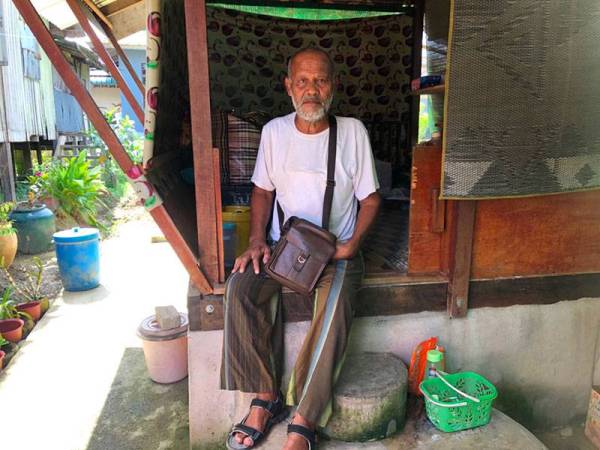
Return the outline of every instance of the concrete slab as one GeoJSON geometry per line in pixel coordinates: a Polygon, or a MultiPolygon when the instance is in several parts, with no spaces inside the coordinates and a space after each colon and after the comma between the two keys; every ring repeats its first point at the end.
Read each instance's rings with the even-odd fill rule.
{"type": "Polygon", "coordinates": [[[161,232],[144,212],[142,220],[121,225],[115,238],[101,242],[101,286],[93,290],[77,293],[64,293],[36,327],[8,367],[0,375],[0,400],[3,430],[1,448],[61,450],[104,449],[116,450],[153,449],[184,449],[188,447],[188,418],[187,379],[177,384],[165,386],[153,383],[147,377],[140,340],[136,337],[136,329],[142,319],[152,314],[156,305],[174,304],[179,311],[186,311],[187,274],[167,243],[151,244],[150,238],[161,232]]]}
{"type": "MultiPolygon", "coordinates": [[[[587,410],[591,386],[600,355],[600,316],[599,299],[585,298],[548,305],[527,305],[504,308],[483,308],[470,311],[465,319],[450,320],[445,313],[429,312],[396,316],[357,318],[352,328],[349,354],[356,352],[390,352],[398,356],[406,363],[410,360],[411,351],[420,341],[430,336],[439,336],[441,343],[446,346],[447,367],[450,372],[471,370],[483,375],[497,386],[499,394],[495,406],[529,429],[545,429],[583,421],[587,410]]],[[[224,433],[246,413],[251,396],[219,390],[219,370],[221,357],[222,331],[190,332],[190,422],[191,440],[193,444],[219,442],[224,433]]],[[[308,322],[286,323],[285,332],[285,368],[282,381],[286,387],[292,366],[308,327],[308,322]]]]}
{"type": "MultiPolygon", "coordinates": [[[[538,440],[533,434],[501,412],[494,409],[490,423],[486,426],[455,433],[444,433],[435,429],[426,418],[408,420],[403,431],[392,437],[381,441],[359,443],[353,442],[330,441],[320,440],[319,445],[319,450],[469,450],[544,450],[548,448],[538,440]]],[[[283,446],[287,437],[286,432],[287,423],[283,423],[274,428],[265,443],[259,448],[266,450],[280,450],[283,446]]]]}

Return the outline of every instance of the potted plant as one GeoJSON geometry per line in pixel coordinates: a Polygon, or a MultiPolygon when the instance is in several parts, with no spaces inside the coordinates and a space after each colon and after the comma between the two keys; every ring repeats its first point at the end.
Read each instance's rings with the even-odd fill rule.
{"type": "Polygon", "coordinates": [[[7,340],[15,343],[21,340],[22,338],[25,321],[20,318],[31,320],[31,317],[26,313],[19,311],[16,307],[16,303],[12,298],[12,289],[8,287],[4,289],[1,299],[0,297],[0,334],[7,340]]]}
{"type": "Polygon", "coordinates": [[[9,341],[5,339],[1,334],[0,337],[0,371],[2,370],[3,366],[3,361],[6,354],[1,348],[9,344],[9,341]]]}
{"type": "Polygon", "coordinates": [[[16,231],[10,218],[10,214],[14,208],[15,204],[11,202],[0,203],[0,264],[4,267],[9,267],[12,263],[16,255],[18,242],[16,231]]]}
{"type": "Polygon", "coordinates": [[[32,258],[35,267],[28,270],[22,269],[25,275],[25,280],[22,284],[17,283],[9,271],[5,268],[0,268],[11,285],[12,289],[17,295],[19,299],[18,303],[16,307],[18,311],[25,312],[35,321],[39,320],[42,314],[46,312],[49,306],[48,298],[42,292],[42,279],[44,268],[43,264],[40,258],[36,256],[32,258]]]}

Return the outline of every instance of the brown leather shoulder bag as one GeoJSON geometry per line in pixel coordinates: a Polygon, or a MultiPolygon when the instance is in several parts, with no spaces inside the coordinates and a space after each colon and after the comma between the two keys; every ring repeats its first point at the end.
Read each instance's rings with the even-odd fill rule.
{"type": "Polygon", "coordinates": [[[325,192],[321,227],[301,218],[292,216],[282,225],[284,214],[277,201],[278,214],[280,225],[280,237],[265,268],[266,273],[284,286],[304,295],[309,295],[314,289],[317,282],[336,250],[336,236],[328,230],[333,197],[337,138],[337,123],[334,116],[329,116],[329,132],[327,178],[327,184],[325,192]]]}

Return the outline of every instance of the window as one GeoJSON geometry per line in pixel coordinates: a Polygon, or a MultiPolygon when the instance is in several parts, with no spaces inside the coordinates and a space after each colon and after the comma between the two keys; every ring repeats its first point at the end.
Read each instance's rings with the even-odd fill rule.
{"type": "Polygon", "coordinates": [[[21,45],[24,76],[34,80],[40,80],[41,78],[40,64],[41,56],[38,43],[28,27],[24,23],[21,36],[21,45]]]}

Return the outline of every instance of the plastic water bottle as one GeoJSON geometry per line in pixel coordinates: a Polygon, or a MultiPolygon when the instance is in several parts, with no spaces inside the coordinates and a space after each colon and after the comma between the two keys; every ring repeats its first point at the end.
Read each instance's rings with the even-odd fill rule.
{"type": "Polygon", "coordinates": [[[437,377],[437,371],[445,369],[444,353],[438,350],[429,350],[427,353],[426,378],[428,379],[437,377]]]}

